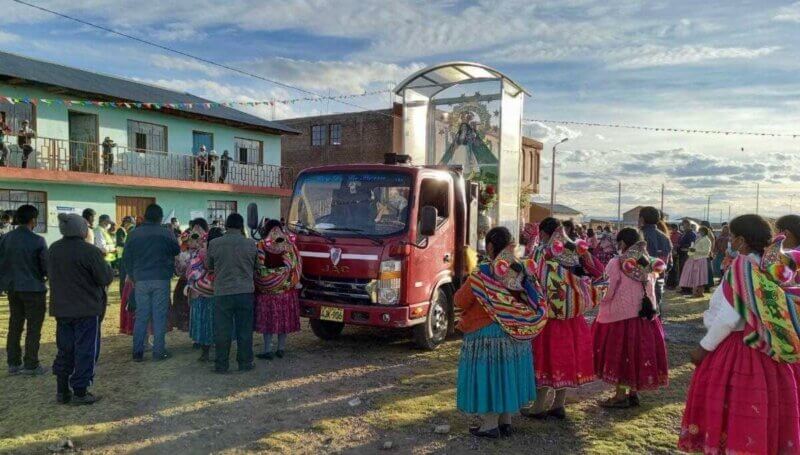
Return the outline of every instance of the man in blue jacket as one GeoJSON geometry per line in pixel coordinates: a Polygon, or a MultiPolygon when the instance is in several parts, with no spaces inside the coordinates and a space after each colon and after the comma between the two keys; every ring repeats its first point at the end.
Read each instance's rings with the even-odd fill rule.
{"type": "MultiPolygon", "coordinates": [[[[669,267],[672,263],[672,245],[668,236],[656,228],[661,216],[660,211],[654,207],[648,206],[641,209],[639,215],[639,223],[642,234],[647,244],[648,254],[652,257],[656,257],[662,259],[669,267]]],[[[656,302],[660,311],[663,297],[665,280],[665,274],[660,274],[655,285],[656,302]]]]}
{"type": "Polygon", "coordinates": [[[40,375],[45,372],[39,361],[38,354],[40,343],[42,326],[46,311],[47,246],[44,238],[32,231],[36,226],[39,213],[37,208],[31,205],[21,205],[16,212],[17,228],[0,238],[0,287],[8,293],[10,312],[7,340],[8,374],[40,375]],[[26,329],[24,356],[20,345],[22,333],[26,329]]]}
{"type": "Polygon", "coordinates": [[[171,356],[166,349],[165,337],[167,328],[167,318],[170,300],[170,281],[174,274],[174,259],[180,252],[179,244],[171,231],[161,225],[163,218],[163,211],[161,207],[152,203],[145,211],[145,222],[129,235],[123,255],[123,261],[128,279],[134,283],[136,305],[133,344],[133,361],[142,361],[148,329],[151,320],[154,333],[153,360],[165,360],[171,356]]]}

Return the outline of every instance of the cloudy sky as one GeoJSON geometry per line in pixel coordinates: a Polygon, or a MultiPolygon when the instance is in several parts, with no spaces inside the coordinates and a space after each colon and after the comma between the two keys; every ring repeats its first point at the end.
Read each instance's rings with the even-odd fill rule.
{"type": "MultiPolygon", "coordinates": [[[[797,139],[680,134],[528,122],[525,132],[546,142],[541,200],[549,200],[550,146],[567,135],[571,139],[561,146],[556,166],[557,200],[594,216],[615,216],[618,180],[623,184],[623,210],[638,204],[658,204],[661,184],[666,184],[666,210],[673,215],[701,216],[711,195],[711,220],[755,210],[757,182],[761,185],[760,213],[776,215],[800,209],[800,46],[800,1],[665,1],[521,0],[443,1],[303,0],[172,0],[29,0],[34,3],[322,94],[343,94],[388,88],[421,66],[449,60],[473,60],[496,67],[533,92],[525,106],[526,118],[719,130],[734,130],[798,134],[797,139]]],[[[6,0],[0,0],[0,49],[75,66],[153,82],[218,100],[288,98],[304,94],[212,67],[58,18],[6,0]]],[[[347,111],[355,108],[332,101],[281,106],[274,114],[279,118],[308,114],[347,111]]],[[[360,106],[379,109],[389,105],[388,93],[354,100],[360,106]]],[[[273,113],[265,109],[257,113],[270,117],[273,113]]]]}

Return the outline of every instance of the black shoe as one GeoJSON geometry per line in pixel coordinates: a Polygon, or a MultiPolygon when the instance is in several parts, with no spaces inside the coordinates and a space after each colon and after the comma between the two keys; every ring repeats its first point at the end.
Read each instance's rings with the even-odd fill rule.
{"type": "Polygon", "coordinates": [[[494,439],[498,439],[500,435],[500,432],[498,428],[493,429],[484,431],[480,430],[480,427],[470,427],[469,431],[471,435],[481,438],[494,439]]]}
{"type": "Polygon", "coordinates": [[[255,368],[255,364],[251,363],[247,365],[240,365],[238,369],[239,372],[246,372],[251,371],[255,368]]]}
{"type": "Polygon", "coordinates": [[[261,353],[256,355],[255,357],[259,359],[266,360],[272,360],[273,358],[273,353],[271,352],[264,352],[266,353],[261,353]]]}
{"type": "Polygon", "coordinates": [[[143,353],[134,353],[132,357],[132,360],[135,362],[139,363],[144,361],[144,358],[143,353]]]}
{"type": "Polygon", "coordinates": [[[19,374],[26,376],[37,376],[44,375],[49,369],[40,365],[35,368],[31,369],[27,369],[27,368],[20,370],[19,374]]]}
{"type": "Polygon", "coordinates": [[[529,408],[524,408],[520,410],[520,414],[525,417],[537,420],[543,420],[547,419],[548,415],[548,412],[546,411],[538,413],[534,413],[530,412],[529,408]]]}
{"type": "Polygon", "coordinates": [[[18,365],[9,365],[8,368],[8,376],[12,376],[20,374],[22,367],[18,365]]]}
{"type": "Polygon", "coordinates": [[[562,420],[566,419],[566,415],[565,408],[563,407],[558,407],[560,408],[555,408],[548,411],[547,410],[547,415],[554,418],[558,420],[562,420]]]}
{"type": "Polygon", "coordinates": [[[70,404],[74,406],[91,405],[103,399],[99,396],[96,396],[88,392],[83,396],[78,396],[76,395],[72,397],[70,404]]]}
{"type": "Polygon", "coordinates": [[[499,428],[500,435],[506,437],[511,435],[513,431],[512,425],[510,424],[500,424],[498,428],[499,428]]]}
{"type": "Polygon", "coordinates": [[[163,361],[168,359],[172,357],[172,354],[168,352],[165,352],[159,355],[154,355],[153,358],[154,361],[163,361]]]}
{"type": "Polygon", "coordinates": [[[285,354],[285,351],[283,350],[278,350],[275,352],[275,356],[279,358],[283,358],[285,354]]]}
{"type": "Polygon", "coordinates": [[[640,406],[640,402],[638,394],[634,393],[631,393],[628,398],[630,407],[638,407],[640,406]]]}
{"type": "Polygon", "coordinates": [[[73,396],[71,392],[67,392],[65,393],[57,393],[56,398],[57,403],[62,404],[68,404],[70,403],[73,396]]]}

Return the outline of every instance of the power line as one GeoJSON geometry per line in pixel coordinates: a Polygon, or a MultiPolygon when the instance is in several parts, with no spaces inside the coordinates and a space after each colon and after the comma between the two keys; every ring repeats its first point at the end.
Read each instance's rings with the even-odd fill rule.
{"type": "Polygon", "coordinates": [[[666,132],[674,132],[696,134],[732,135],[741,136],[780,137],[787,137],[796,138],[800,137],[800,133],[785,133],[761,132],[718,130],[693,129],[666,127],[656,127],[621,124],[613,124],[575,121],[542,119],[532,119],[526,118],[522,120],[527,123],[536,123],[559,124],[585,126],[611,128],[633,129],[638,130],[666,132]]]}
{"type": "MultiPolygon", "coordinates": [[[[247,71],[179,50],[150,41],[75,17],[21,0],[11,0],[17,3],[26,6],[76,22],[109,33],[133,40],[137,42],[208,64],[214,66],[274,84],[289,89],[294,90],[321,98],[325,96],[305,89],[275,80],[247,71]]],[[[340,100],[334,100],[340,103],[363,110],[372,110],[356,104],[340,100]]],[[[381,115],[389,117],[394,117],[393,115],[377,112],[381,115]]]]}

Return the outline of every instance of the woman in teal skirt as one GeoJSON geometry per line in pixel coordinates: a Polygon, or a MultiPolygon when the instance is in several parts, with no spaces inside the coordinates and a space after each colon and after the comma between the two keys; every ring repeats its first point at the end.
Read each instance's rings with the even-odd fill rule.
{"type": "Polygon", "coordinates": [[[530,340],[540,332],[546,321],[546,308],[540,300],[540,288],[533,269],[533,262],[519,260],[514,255],[514,243],[510,233],[505,227],[496,227],[486,234],[486,250],[493,263],[481,265],[468,279],[455,295],[455,304],[461,313],[458,327],[464,334],[459,362],[457,386],[457,406],[460,411],[481,416],[483,425],[469,429],[474,436],[494,439],[511,432],[511,416],[536,397],[535,378],[530,340]]]}
{"type": "Polygon", "coordinates": [[[187,282],[187,292],[190,303],[190,327],[189,334],[191,339],[203,350],[199,361],[203,362],[210,361],[210,349],[214,342],[214,296],[214,276],[205,269],[205,259],[208,242],[222,236],[222,229],[213,227],[209,232],[207,238],[201,238],[199,247],[193,250],[186,274],[187,282]]]}

